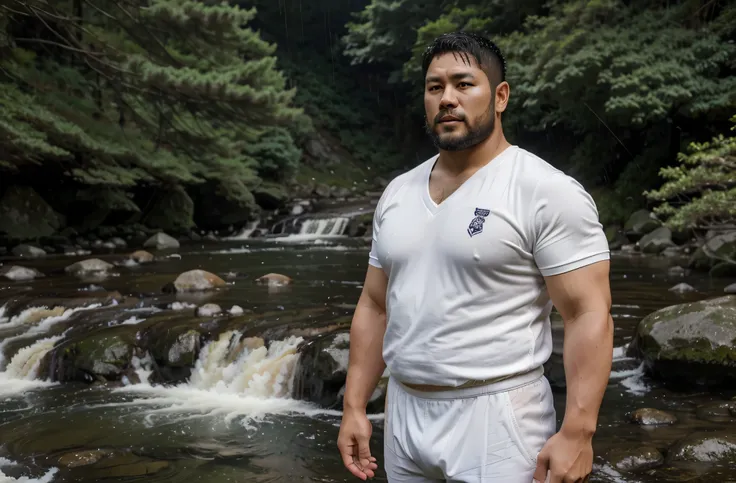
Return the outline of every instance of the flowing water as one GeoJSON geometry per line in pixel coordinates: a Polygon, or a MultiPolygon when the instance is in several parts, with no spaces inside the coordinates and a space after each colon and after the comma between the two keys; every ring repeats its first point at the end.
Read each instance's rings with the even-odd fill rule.
{"type": "MultiPolygon", "coordinates": [[[[173,257],[147,265],[119,267],[117,277],[81,279],[59,273],[29,282],[2,282],[0,292],[0,482],[115,482],[132,481],[206,483],[294,481],[342,482],[354,480],[343,467],[335,444],[341,416],[339,411],[292,398],[299,345],[309,332],[306,328],[347,323],[359,294],[366,266],[367,248],[364,242],[335,236],[304,242],[304,237],[268,241],[242,240],[185,246],[173,257]],[[51,348],[83,333],[135,334],[147,327],[187,323],[195,318],[192,306],[215,302],[227,311],[236,305],[247,312],[238,323],[201,348],[190,377],[166,388],[154,382],[146,354],[133,357],[133,369],[117,384],[74,382],[58,383],[43,381],[42,358],[51,348]],[[176,296],[162,293],[160,288],[181,272],[197,267],[221,275],[229,281],[228,289],[205,295],[176,296]],[[294,277],[292,286],[272,287],[255,283],[255,278],[271,271],[294,277]],[[134,302],[123,302],[95,295],[117,291],[134,302]],[[76,301],[59,308],[54,301],[76,301]],[[259,335],[272,330],[266,344],[259,335]],[[302,331],[286,330],[282,327],[300,327],[302,331]]],[[[603,458],[609,448],[649,443],[661,449],[690,432],[727,429],[736,432],[736,418],[706,409],[735,395],[700,391],[674,393],[646,377],[636,361],[626,358],[624,349],[640,319],[655,310],[668,305],[720,295],[731,280],[711,280],[702,275],[667,276],[671,260],[618,256],[614,258],[612,271],[616,356],[595,442],[597,456],[593,482],[736,481],[736,469],[702,465],[668,465],[633,477],[619,474],[603,458]],[[670,426],[646,428],[628,422],[628,413],[643,406],[664,409],[676,415],[679,422],[670,426]],[[667,290],[681,281],[691,284],[699,291],[682,296],[667,290]]],[[[50,258],[22,263],[48,274],[86,256],[50,258]]],[[[372,449],[381,464],[382,414],[371,414],[374,425],[372,449]]],[[[564,412],[564,390],[556,391],[558,417],[564,412]]],[[[376,481],[387,481],[380,470],[376,481]]]]}

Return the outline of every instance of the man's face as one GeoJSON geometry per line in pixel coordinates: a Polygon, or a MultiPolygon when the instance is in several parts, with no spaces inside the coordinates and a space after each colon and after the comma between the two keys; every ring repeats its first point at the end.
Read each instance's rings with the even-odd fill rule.
{"type": "Polygon", "coordinates": [[[430,65],[426,75],[424,97],[426,120],[426,128],[436,147],[442,150],[457,151],[468,149],[480,143],[489,137],[493,131],[495,123],[495,114],[493,94],[488,77],[478,66],[474,59],[470,57],[472,64],[468,65],[464,55],[456,53],[446,53],[435,58],[430,65]]]}

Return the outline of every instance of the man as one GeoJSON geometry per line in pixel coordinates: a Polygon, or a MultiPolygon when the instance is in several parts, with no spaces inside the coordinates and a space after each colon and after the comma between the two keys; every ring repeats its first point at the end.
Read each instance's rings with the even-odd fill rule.
{"type": "Polygon", "coordinates": [[[352,322],[349,366],[338,446],[347,469],[361,479],[374,477],[378,466],[368,447],[372,430],[365,407],[386,366],[390,373],[385,414],[384,447],[385,469],[390,482],[410,482],[563,483],[586,481],[592,469],[592,440],[612,361],[612,321],[610,316],[609,251],[594,202],[579,183],[536,156],[506,141],[500,121],[510,96],[503,57],[497,47],[485,38],[461,32],[439,36],[424,53],[426,122],[439,154],[391,181],[379,201],[374,216],[373,242],[365,282],[352,322]],[[552,393],[542,368],[553,350],[549,314],[554,305],[564,320],[564,362],[567,384],[566,414],[558,433],[552,393]]]}

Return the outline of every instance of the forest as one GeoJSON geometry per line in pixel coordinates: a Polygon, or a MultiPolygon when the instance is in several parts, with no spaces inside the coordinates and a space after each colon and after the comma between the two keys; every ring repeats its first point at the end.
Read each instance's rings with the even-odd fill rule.
{"type": "Polygon", "coordinates": [[[177,233],[198,230],[234,230],[266,212],[285,207],[292,198],[314,196],[320,185],[359,193],[380,188],[378,182],[417,164],[433,153],[424,131],[420,58],[425,45],[438,34],[459,29],[481,33],[495,41],[506,56],[512,100],[502,122],[510,140],[548,160],[580,181],[595,197],[605,226],[621,226],[636,209],[650,208],[677,230],[735,223],[736,209],[736,4],[722,0],[319,0],[186,1],[172,0],[1,0],[0,15],[0,238],[21,239],[102,230],[106,227],[143,226],[177,233]],[[18,222],[32,214],[33,224],[18,222]]]}

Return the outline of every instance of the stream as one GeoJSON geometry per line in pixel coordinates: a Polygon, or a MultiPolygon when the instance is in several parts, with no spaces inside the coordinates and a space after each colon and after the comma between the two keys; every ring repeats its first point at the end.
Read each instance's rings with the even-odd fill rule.
{"type": "MultiPolygon", "coordinates": [[[[208,483],[298,481],[335,482],[357,481],[343,467],[336,445],[340,411],[298,398],[293,376],[300,368],[298,347],[314,328],[347,325],[358,297],[366,268],[368,247],[362,239],[339,237],[226,241],[184,244],[171,258],[144,265],[115,267],[116,276],[86,279],[54,272],[76,261],[94,257],[106,259],[113,255],[51,256],[42,259],[16,261],[49,275],[30,282],[0,281],[0,482],[202,482],[208,483]],[[224,316],[228,336],[220,336],[203,345],[189,377],[167,387],[155,383],[145,355],[133,356],[131,369],[116,383],[74,380],[62,383],[43,381],[49,350],[72,339],[90,335],[124,334],[138,340],[148,327],[184,326],[209,320],[194,314],[194,306],[217,303],[225,312],[240,306],[245,314],[224,316]],[[175,295],[160,290],[182,272],[197,268],[213,272],[229,282],[226,289],[204,294],[175,295]],[[253,281],[270,271],[294,278],[291,285],[275,288],[253,281]],[[264,348],[253,341],[269,333],[264,348]],[[67,309],[53,310],[58,303],[67,309]]],[[[595,440],[596,461],[592,482],[736,482],[736,469],[701,463],[668,463],[636,475],[619,473],[605,458],[610,448],[631,447],[645,442],[659,449],[694,431],[727,430],[736,434],[736,417],[718,410],[719,405],[736,394],[701,391],[673,392],[645,376],[638,362],[625,356],[625,349],[640,319],[661,307],[723,295],[723,288],[735,280],[709,279],[706,274],[668,275],[669,259],[615,254],[612,265],[613,315],[615,323],[615,362],[602,408],[595,440]],[[677,417],[674,425],[646,427],[630,423],[629,413],[641,407],[663,409],[677,417]],[[694,286],[698,291],[682,295],[667,290],[682,281],[694,286]]],[[[387,481],[382,470],[382,414],[376,411],[370,414],[374,424],[372,450],[380,465],[376,481],[387,481]]],[[[555,390],[558,419],[564,414],[564,389],[555,390]]]]}

